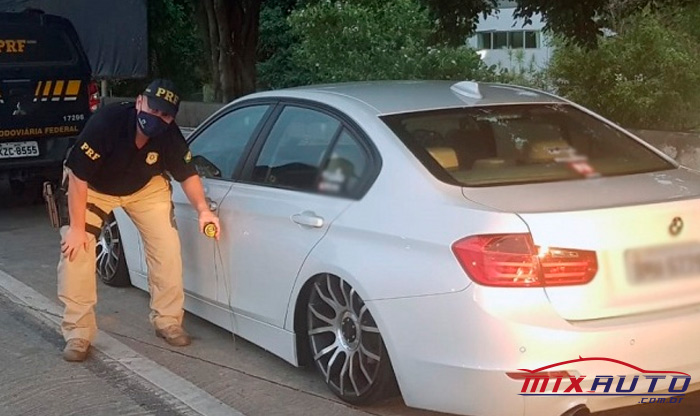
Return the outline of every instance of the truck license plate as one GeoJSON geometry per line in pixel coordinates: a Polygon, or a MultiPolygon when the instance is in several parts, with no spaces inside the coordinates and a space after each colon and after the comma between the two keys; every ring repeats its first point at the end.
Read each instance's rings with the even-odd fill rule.
{"type": "Polygon", "coordinates": [[[39,156],[39,150],[37,142],[33,141],[24,141],[22,142],[0,143],[0,159],[10,158],[33,157],[39,156]]]}

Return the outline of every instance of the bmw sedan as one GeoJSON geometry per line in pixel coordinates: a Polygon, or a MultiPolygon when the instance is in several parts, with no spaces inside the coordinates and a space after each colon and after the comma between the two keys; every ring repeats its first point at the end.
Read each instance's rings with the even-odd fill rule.
{"type": "MultiPolygon", "coordinates": [[[[410,81],[337,84],[255,93],[224,106],[187,139],[211,208],[221,217],[222,239],[217,243],[198,230],[197,215],[178,185],[174,187],[173,204],[181,240],[187,310],[257,344],[294,365],[314,364],[330,390],[345,401],[362,405],[399,392],[409,406],[464,415],[571,415],[677,397],[700,387],[700,174],[682,166],[616,125],[574,103],[543,92],[515,86],[469,82],[410,81]]],[[[117,211],[100,239],[98,268],[105,283],[149,288],[139,234],[123,211],[117,211]]]]}

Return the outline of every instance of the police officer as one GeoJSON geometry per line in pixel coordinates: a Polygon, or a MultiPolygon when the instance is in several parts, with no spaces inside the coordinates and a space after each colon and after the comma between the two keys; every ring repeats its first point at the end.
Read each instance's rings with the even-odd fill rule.
{"type": "Polygon", "coordinates": [[[172,82],[158,78],[152,82],[134,103],[117,103],[106,106],[92,116],[79,137],[66,162],[70,224],[61,228],[61,258],[58,265],[58,295],[65,307],[61,327],[66,343],[62,356],[68,361],[84,361],[97,331],[94,307],[96,303],[96,241],[103,223],[115,207],[123,208],[137,227],[145,244],[151,312],[150,319],[157,335],[173,346],[187,346],[192,340],[182,327],[184,298],[180,244],[174,218],[169,175],[180,183],[184,192],[199,214],[200,230],[210,221],[219,229],[218,218],[209,210],[200,179],[190,161],[191,156],[184,138],[174,120],[181,101],[172,82]]]}

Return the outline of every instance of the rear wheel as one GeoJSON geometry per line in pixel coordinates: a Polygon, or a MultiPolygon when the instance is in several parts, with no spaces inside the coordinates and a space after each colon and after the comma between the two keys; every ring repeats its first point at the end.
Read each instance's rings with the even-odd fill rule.
{"type": "Polygon", "coordinates": [[[326,274],[317,278],[313,285],[307,307],[308,336],[313,360],[331,391],[343,400],[353,404],[366,405],[388,396],[396,392],[396,382],[387,351],[376,323],[363,300],[349,284],[338,277],[326,274]]]}
{"type": "Polygon", "coordinates": [[[97,273],[101,281],[110,286],[119,287],[126,287],[131,285],[125,258],[120,234],[116,220],[112,213],[104,223],[96,246],[96,265],[97,273]]]}

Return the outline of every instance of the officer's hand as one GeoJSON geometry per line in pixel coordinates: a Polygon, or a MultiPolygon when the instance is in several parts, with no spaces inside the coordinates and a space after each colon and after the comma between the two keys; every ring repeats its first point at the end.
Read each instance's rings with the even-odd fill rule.
{"type": "Polygon", "coordinates": [[[216,234],[215,236],[216,240],[219,240],[220,234],[220,228],[219,219],[212,211],[208,210],[204,210],[199,213],[199,228],[203,233],[206,224],[210,223],[214,223],[216,227],[216,234]]]}
{"type": "Polygon", "coordinates": [[[69,227],[61,243],[61,249],[63,257],[68,257],[68,261],[73,261],[76,257],[80,249],[83,249],[87,251],[88,243],[87,234],[85,230],[81,230],[71,227],[69,227]]]}

